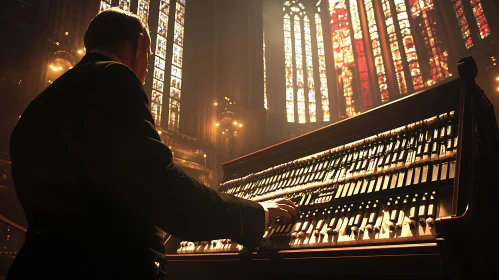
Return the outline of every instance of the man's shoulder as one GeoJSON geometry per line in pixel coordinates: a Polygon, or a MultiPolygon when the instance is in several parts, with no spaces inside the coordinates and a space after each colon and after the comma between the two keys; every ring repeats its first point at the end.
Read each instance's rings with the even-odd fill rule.
{"type": "Polygon", "coordinates": [[[99,76],[103,78],[130,78],[130,81],[137,82],[141,83],[135,74],[132,69],[131,69],[126,65],[122,63],[114,61],[99,61],[95,62],[81,65],[81,69],[84,71],[97,71],[99,76]]]}
{"type": "Polygon", "coordinates": [[[45,89],[33,100],[28,108],[33,107],[37,107],[42,104],[51,104],[54,99],[61,100],[65,102],[73,101],[79,98],[92,98],[97,97],[101,98],[114,92],[114,88],[118,86],[131,87],[142,87],[139,80],[131,69],[127,66],[121,63],[113,61],[92,61],[94,62],[80,63],[76,66],[65,73],[58,79],[45,89]]]}
{"type": "Polygon", "coordinates": [[[133,70],[126,65],[122,63],[114,61],[96,61],[87,65],[83,64],[78,67],[84,76],[87,76],[84,83],[89,83],[92,90],[87,96],[87,98],[92,98],[97,96],[102,100],[109,98],[116,98],[118,94],[120,99],[128,99],[125,97],[130,96],[135,97],[139,96],[143,102],[148,103],[148,99],[146,95],[142,84],[133,70]]]}
{"type": "Polygon", "coordinates": [[[121,71],[133,74],[134,73],[132,69],[131,69],[126,65],[120,62],[114,61],[97,61],[92,65],[96,68],[100,69],[104,71],[121,71]]]}

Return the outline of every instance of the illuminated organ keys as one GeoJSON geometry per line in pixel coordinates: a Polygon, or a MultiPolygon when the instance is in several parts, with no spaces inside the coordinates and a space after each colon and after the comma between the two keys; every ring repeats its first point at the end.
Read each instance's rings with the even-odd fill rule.
{"type": "Polygon", "coordinates": [[[368,221],[366,226],[366,230],[370,231],[368,232],[372,232],[375,230],[374,226],[376,222],[379,211],[378,205],[378,201],[375,201],[374,205],[373,203],[372,209],[369,215],[368,221]]]}
{"type": "Polygon", "coordinates": [[[333,230],[333,234],[338,234],[340,233],[343,226],[343,223],[345,223],[345,229],[346,227],[347,222],[348,223],[345,211],[347,209],[343,208],[340,213],[339,219],[337,220],[335,228],[333,230]],[[346,223],[345,222],[346,220],[346,223]]]}
{"type": "Polygon", "coordinates": [[[452,138],[448,138],[446,141],[446,156],[452,156],[453,154],[453,142],[452,138]]]}
{"type": "Polygon", "coordinates": [[[317,224],[322,217],[323,216],[318,213],[318,208],[315,213],[314,213],[312,217],[312,221],[309,226],[306,232],[306,236],[304,241],[303,244],[307,244],[310,246],[315,246],[313,245],[317,243],[317,236],[315,235],[315,231],[317,224]]]}
{"type": "Polygon", "coordinates": [[[418,195],[416,194],[412,200],[409,211],[409,220],[410,218],[409,225],[411,229],[413,229],[415,228],[417,224],[416,219],[417,221],[417,201],[418,195]]]}
{"type": "Polygon", "coordinates": [[[313,173],[311,177],[311,181],[313,182],[322,181],[318,179],[323,171],[323,166],[325,162],[324,160],[320,160],[322,161],[318,161],[315,168],[313,173]]]}
{"type": "Polygon", "coordinates": [[[283,226],[283,229],[281,231],[282,234],[291,234],[291,232],[293,228],[294,224],[292,223],[287,224],[284,228],[283,226]]]}
{"type": "Polygon", "coordinates": [[[403,148],[402,145],[403,143],[401,137],[400,139],[400,135],[398,135],[396,140],[395,141],[395,145],[393,150],[394,154],[393,154],[391,163],[390,168],[394,168],[397,167],[398,160],[400,155],[403,148]]]}
{"type": "Polygon", "coordinates": [[[424,167],[423,165],[421,179],[421,183],[426,183],[428,181],[429,167],[430,166],[426,165],[424,167]]]}
{"type": "Polygon", "coordinates": [[[274,233],[274,235],[278,235],[284,232],[285,228],[289,225],[284,223],[284,220],[281,220],[274,233]]]}
{"type": "Polygon", "coordinates": [[[456,161],[452,161],[451,163],[450,161],[449,168],[449,179],[453,179],[455,176],[456,161]]]}
{"type": "Polygon", "coordinates": [[[447,140],[446,142],[447,136],[447,128],[446,124],[442,124],[440,128],[439,146],[439,150],[438,157],[442,159],[442,158],[446,157],[447,153],[446,148],[447,150],[447,140]]]}
{"type": "Polygon", "coordinates": [[[383,180],[382,190],[387,190],[390,182],[390,178],[391,178],[390,174],[386,173],[388,174],[384,175],[382,180],[383,180]]]}
{"type": "Polygon", "coordinates": [[[383,210],[379,210],[381,211],[377,214],[375,223],[373,227],[375,233],[376,232],[380,232],[384,216],[384,212],[383,210]]]}
{"type": "Polygon", "coordinates": [[[453,144],[453,153],[455,154],[457,150],[458,146],[458,136],[455,136],[453,144]]]}
{"type": "Polygon", "coordinates": [[[390,188],[391,189],[392,189],[396,188],[398,180],[399,172],[395,172],[391,175],[390,188]]]}
{"type": "Polygon", "coordinates": [[[429,129],[425,131],[424,141],[424,146],[422,160],[425,161],[429,159],[430,159],[431,151],[431,147],[432,133],[433,132],[429,129]]]}
{"type": "Polygon", "coordinates": [[[388,147],[387,149],[387,153],[384,158],[384,161],[383,170],[389,170],[390,168],[391,156],[393,155],[390,153],[391,151],[392,142],[388,147]]]}
{"type": "Polygon", "coordinates": [[[359,154],[359,158],[355,164],[354,173],[353,172],[353,177],[356,178],[359,176],[361,169],[362,164],[363,162],[362,157],[363,153],[362,150],[359,154]]]}
{"type": "Polygon", "coordinates": [[[426,192],[425,194],[421,199],[421,200],[418,213],[418,217],[419,221],[421,224],[425,224],[426,222],[427,201],[426,197],[427,195],[427,193],[426,192]]]}
{"type": "Polygon", "coordinates": [[[354,176],[356,167],[357,166],[357,162],[359,155],[360,154],[356,151],[354,150],[350,152],[352,156],[352,158],[348,161],[350,167],[349,168],[347,172],[347,178],[351,178],[354,176]]]}
{"type": "Polygon", "coordinates": [[[298,164],[300,165],[296,166],[296,169],[294,169],[290,177],[290,180],[288,185],[292,187],[296,185],[297,180],[298,180],[300,175],[303,170],[302,168],[302,164],[298,164]]]}
{"type": "Polygon", "coordinates": [[[397,184],[397,188],[399,188],[403,186],[404,184],[405,174],[406,176],[406,171],[404,170],[400,170],[399,172],[397,184]]]}
{"type": "Polygon", "coordinates": [[[424,151],[425,145],[425,130],[421,128],[418,130],[417,147],[416,152],[416,156],[415,160],[416,162],[420,162],[423,158],[424,151]]]}
{"type": "Polygon", "coordinates": [[[434,160],[438,159],[439,147],[439,128],[434,128],[434,129],[431,146],[432,146],[431,151],[431,159],[434,160]]]}
{"type": "Polygon", "coordinates": [[[420,183],[421,173],[421,167],[415,167],[414,169],[413,180],[413,184],[418,184],[420,183]]]}
{"type": "Polygon", "coordinates": [[[316,227],[318,231],[318,234],[319,238],[318,243],[326,234],[327,236],[328,231],[329,223],[333,217],[334,213],[331,207],[327,212],[325,215],[322,226],[321,228],[316,227]]]}
{"type": "Polygon", "coordinates": [[[376,184],[376,179],[375,177],[371,177],[369,181],[369,183],[367,193],[371,193],[373,191],[376,184]]]}
{"type": "MultiPolygon", "coordinates": [[[[347,226],[345,230],[345,234],[343,235],[350,236],[352,232],[352,227],[353,227],[356,216],[357,215],[351,214],[351,217],[350,215],[349,220],[347,226]]],[[[353,208],[353,205],[352,206],[353,208]]]]}
{"type": "Polygon", "coordinates": [[[271,237],[278,234],[281,229],[284,225],[284,221],[278,218],[271,231],[270,232],[269,237],[271,237]]]}
{"type": "Polygon", "coordinates": [[[351,225],[351,230],[354,234],[358,234],[359,233],[360,225],[362,221],[363,215],[363,207],[362,204],[359,208],[358,212],[355,216],[354,219],[352,227],[351,225]]]}
{"type": "Polygon", "coordinates": [[[426,222],[429,227],[433,227],[435,222],[435,214],[436,207],[435,196],[435,192],[431,192],[433,193],[430,196],[429,202],[428,204],[427,217],[426,222]]]}
{"type": "MultiPolygon", "coordinates": [[[[326,235],[329,237],[338,232],[335,233],[334,230],[335,227],[338,222],[340,212],[339,208],[335,210],[334,215],[332,212],[328,222],[327,225],[326,224],[321,232],[321,235],[326,235]]],[[[324,240],[327,241],[326,237],[324,240]]]]}
{"type": "Polygon", "coordinates": [[[398,218],[396,224],[396,229],[398,230],[402,229],[403,224],[405,216],[407,209],[407,197],[403,202],[400,211],[399,209],[398,218]]]}
{"type": "Polygon", "coordinates": [[[406,166],[404,167],[408,167],[415,161],[416,151],[414,146],[415,144],[415,137],[413,134],[407,144],[406,156],[404,165],[406,166]]]}
{"type": "Polygon", "coordinates": [[[272,226],[274,222],[272,222],[267,228],[265,232],[264,233],[263,238],[264,240],[268,238],[270,233],[272,229],[272,226]]]}
{"type": "Polygon", "coordinates": [[[308,238],[313,235],[312,234],[314,230],[320,216],[318,214],[318,208],[317,211],[313,213],[312,217],[310,218],[312,219],[305,232],[307,238],[308,238]]]}
{"type": "Polygon", "coordinates": [[[431,181],[434,182],[438,180],[439,180],[439,176],[440,164],[436,163],[438,164],[434,164],[432,170],[432,176],[431,181]]]}
{"type": "Polygon", "coordinates": [[[362,180],[358,180],[355,184],[355,188],[352,187],[353,192],[350,192],[349,190],[349,196],[352,195],[357,195],[359,192],[363,182],[362,180]]]}
{"type": "Polygon", "coordinates": [[[319,236],[320,233],[323,228],[327,218],[325,211],[324,213],[323,211],[317,223],[313,232],[314,237],[315,236],[319,236]]]}
{"type": "Polygon", "coordinates": [[[332,175],[332,179],[333,183],[334,183],[338,182],[340,176],[341,170],[339,167],[335,167],[335,169],[333,171],[332,175]]]}
{"type": "Polygon", "coordinates": [[[342,183],[340,183],[337,188],[335,198],[339,198],[341,196],[344,186],[344,184],[342,183]]]}
{"type": "Polygon", "coordinates": [[[389,224],[388,224],[390,232],[394,231],[395,229],[397,219],[398,215],[398,210],[399,206],[398,204],[398,200],[393,201],[393,200],[391,197],[388,203],[387,202],[387,206],[389,213],[390,217],[389,221],[390,220],[389,224]]]}
{"type": "Polygon", "coordinates": [[[369,201],[365,208],[361,223],[359,229],[359,234],[361,234],[365,231],[368,221],[370,213],[370,201],[369,201]]]}
{"type": "Polygon", "coordinates": [[[354,183],[348,182],[344,184],[343,193],[342,191],[341,197],[345,197],[347,195],[348,191],[351,187],[351,185],[354,183]]]}
{"type": "Polygon", "coordinates": [[[304,217],[303,214],[301,214],[295,223],[293,230],[292,234],[291,232],[291,236],[294,240],[295,237],[296,239],[299,231],[300,231],[304,217]]]}
{"type": "Polygon", "coordinates": [[[305,236],[305,232],[308,228],[310,221],[310,214],[307,214],[302,224],[301,228],[297,234],[297,238],[303,238],[305,236]]]}
{"type": "Polygon", "coordinates": [[[447,145],[446,141],[442,141],[440,145],[439,153],[439,157],[442,158],[446,157],[447,155],[447,145]]]}
{"type": "Polygon", "coordinates": [[[383,170],[384,156],[385,147],[388,146],[385,139],[385,141],[379,143],[378,146],[378,151],[376,155],[377,157],[376,171],[378,171],[378,172],[383,170]]]}
{"type": "Polygon", "coordinates": [[[280,221],[281,220],[277,219],[270,225],[269,230],[269,232],[267,236],[267,238],[270,238],[275,232],[280,223],[280,221]]]}
{"type": "Polygon", "coordinates": [[[375,190],[373,191],[377,192],[380,191],[382,186],[383,186],[383,180],[385,176],[381,174],[382,175],[377,176],[376,181],[375,190]]]}
{"type": "Polygon", "coordinates": [[[362,164],[359,168],[359,175],[363,175],[367,172],[368,162],[369,164],[368,153],[368,149],[367,149],[363,151],[363,157],[362,164]]]}
{"type": "Polygon", "coordinates": [[[407,152],[405,147],[406,141],[406,139],[403,139],[402,142],[402,148],[398,155],[398,157],[396,165],[397,168],[402,167],[405,165],[405,161],[407,156],[406,152],[407,152]]]}
{"type": "Polygon", "coordinates": [[[370,174],[374,173],[377,163],[377,158],[371,158],[368,165],[367,169],[366,174],[370,174]]]}
{"type": "Polygon", "coordinates": [[[320,233],[321,231],[324,227],[324,223],[327,217],[326,216],[325,211],[323,211],[318,218],[316,224],[315,222],[315,226],[312,228],[313,230],[310,235],[308,244],[311,246],[317,246],[320,242],[321,237],[320,233]]]}
{"type": "Polygon", "coordinates": [[[369,180],[365,178],[364,178],[362,183],[362,187],[360,191],[361,194],[366,192],[367,188],[369,184],[369,180]]]}
{"type": "Polygon", "coordinates": [[[342,235],[346,235],[347,233],[347,228],[350,221],[351,209],[352,208],[348,207],[342,222],[342,224],[340,228],[339,233],[342,235]]]}

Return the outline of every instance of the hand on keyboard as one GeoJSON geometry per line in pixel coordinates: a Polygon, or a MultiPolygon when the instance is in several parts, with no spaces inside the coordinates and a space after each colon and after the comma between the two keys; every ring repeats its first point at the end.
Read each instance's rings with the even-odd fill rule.
{"type": "Polygon", "coordinates": [[[296,216],[298,212],[297,206],[290,200],[286,199],[277,199],[279,200],[263,202],[262,204],[263,204],[267,207],[269,214],[269,220],[271,220],[277,217],[283,217],[285,222],[285,223],[289,223],[296,216]]]}

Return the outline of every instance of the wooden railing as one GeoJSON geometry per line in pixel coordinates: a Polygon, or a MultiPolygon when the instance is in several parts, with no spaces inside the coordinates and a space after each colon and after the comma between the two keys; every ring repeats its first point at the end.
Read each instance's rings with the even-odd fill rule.
{"type": "Polygon", "coordinates": [[[23,243],[25,238],[26,228],[16,223],[2,215],[0,215],[0,257],[15,257],[19,251],[23,243]]]}

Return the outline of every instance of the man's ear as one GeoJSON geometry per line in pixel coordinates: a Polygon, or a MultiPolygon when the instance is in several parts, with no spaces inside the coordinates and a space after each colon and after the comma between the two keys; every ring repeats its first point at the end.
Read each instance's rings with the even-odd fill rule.
{"type": "Polygon", "coordinates": [[[137,47],[135,55],[135,56],[137,59],[142,51],[142,49],[144,46],[143,44],[145,39],[145,35],[142,33],[140,33],[138,37],[137,47]]]}

